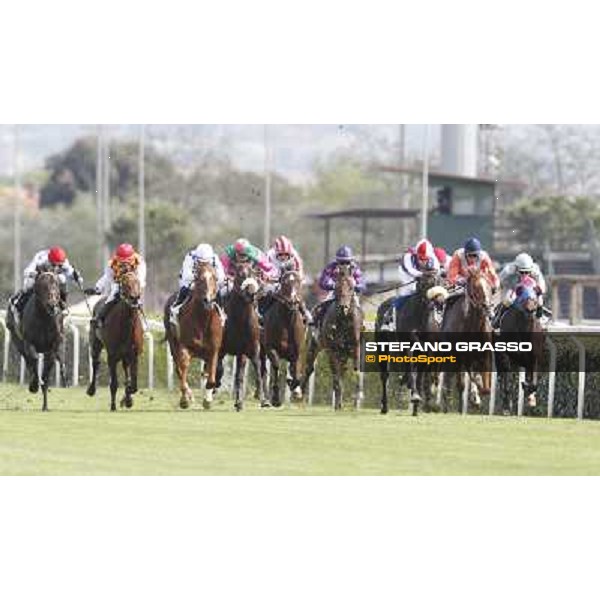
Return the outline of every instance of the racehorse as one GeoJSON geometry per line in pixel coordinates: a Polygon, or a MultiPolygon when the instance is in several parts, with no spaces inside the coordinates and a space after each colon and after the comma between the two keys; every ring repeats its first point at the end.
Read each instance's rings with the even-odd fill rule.
{"type": "MultiPolygon", "coordinates": [[[[141,317],[141,289],[139,281],[135,273],[130,271],[123,274],[118,281],[119,287],[119,299],[107,314],[100,329],[96,326],[90,327],[89,340],[91,350],[92,366],[92,379],[87,390],[88,396],[94,396],[96,392],[97,375],[100,363],[100,356],[103,346],[106,350],[110,377],[111,406],[110,411],[116,411],[116,394],[118,387],[117,367],[120,362],[124,371],[126,379],[124,396],[120,405],[130,409],[133,404],[132,395],[136,393],[138,388],[138,361],[143,349],[143,327],[141,317]]],[[[96,318],[104,301],[99,301],[94,308],[94,315],[96,318]]]]}
{"type": "Polygon", "coordinates": [[[503,316],[500,323],[500,339],[505,333],[509,341],[526,341],[532,343],[532,352],[495,352],[496,363],[503,399],[503,414],[511,414],[513,405],[509,398],[508,381],[508,374],[512,369],[521,367],[525,368],[525,380],[522,385],[529,407],[533,409],[537,404],[536,394],[538,385],[538,376],[543,361],[544,349],[543,329],[539,320],[536,315],[538,304],[537,294],[533,288],[535,282],[527,275],[521,282],[525,295],[522,302],[518,296],[516,302],[511,305],[503,316]]]}
{"type": "Polygon", "coordinates": [[[266,312],[264,317],[263,340],[261,351],[261,371],[266,397],[267,367],[266,361],[268,357],[272,366],[271,389],[271,402],[273,406],[280,406],[279,374],[280,360],[286,360],[289,364],[290,377],[288,384],[295,398],[302,398],[301,383],[299,377],[299,364],[306,334],[306,328],[300,308],[300,298],[302,282],[298,271],[288,270],[282,274],[278,291],[274,294],[273,303],[266,312]]]}
{"type": "Polygon", "coordinates": [[[164,309],[164,325],[167,339],[180,381],[180,408],[187,409],[193,400],[193,394],[187,380],[189,367],[193,356],[204,360],[204,374],[207,378],[206,389],[206,396],[203,402],[204,409],[210,408],[214,395],[219,352],[223,336],[223,326],[216,302],[218,288],[215,268],[206,264],[200,264],[195,271],[195,279],[191,298],[181,309],[179,315],[179,332],[170,320],[171,307],[176,297],[175,293],[168,299],[164,309]]]}
{"type": "Polygon", "coordinates": [[[355,279],[348,265],[340,265],[338,269],[334,292],[334,298],[323,316],[317,340],[313,336],[309,342],[306,361],[306,368],[302,383],[302,393],[306,391],[309,379],[314,370],[315,361],[320,351],[325,350],[328,356],[333,380],[334,404],[335,410],[341,410],[343,392],[341,383],[348,359],[352,361],[354,374],[356,378],[355,401],[355,407],[362,401],[364,394],[362,385],[363,381],[359,371],[360,365],[360,335],[363,328],[363,313],[356,300],[354,288],[355,284],[355,279]]]}
{"type": "Polygon", "coordinates": [[[43,354],[43,365],[41,383],[43,398],[42,411],[48,411],[48,405],[47,398],[51,373],[57,359],[59,363],[62,384],[66,387],[66,378],[62,356],[62,350],[64,338],[63,318],[60,300],[60,291],[59,278],[54,272],[48,271],[38,272],[33,288],[33,293],[24,307],[20,327],[16,326],[15,318],[12,311],[17,309],[10,302],[5,324],[11,333],[11,337],[20,354],[24,359],[30,375],[29,391],[36,394],[40,387],[40,381],[38,373],[38,354],[43,354]]]}
{"type": "MultiPolygon", "coordinates": [[[[461,334],[477,334],[478,341],[484,343],[493,341],[493,332],[491,324],[491,316],[493,308],[493,293],[491,285],[478,268],[470,268],[463,289],[448,298],[441,327],[442,334],[450,334],[454,341],[458,340],[461,334]]],[[[492,352],[463,352],[460,357],[461,371],[456,374],[458,391],[462,394],[464,383],[464,373],[469,374],[469,398],[479,407],[481,403],[480,394],[489,395],[491,386],[492,352]]],[[[443,388],[443,409],[447,412],[449,387],[449,373],[445,372],[443,388]]]]}
{"type": "MultiPolygon", "coordinates": [[[[385,318],[389,310],[396,310],[395,327],[396,332],[409,334],[411,342],[423,342],[428,338],[428,334],[439,332],[443,311],[443,304],[438,301],[438,296],[445,297],[447,292],[442,286],[442,279],[437,271],[425,271],[417,281],[416,293],[408,297],[399,309],[391,308],[390,303],[393,299],[382,304],[378,309],[376,321],[376,332],[382,332],[385,318]]],[[[403,380],[408,386],[410,393],[410,401],[413,406],[413,416],[417,416],[419,405],[422,400],[420,390],[426,395],[426,407],[431,399],[431,391],[433,368],[418,367],[414,363],[410,363],[409,371],[404,374],[403,380]]],[[[389,409],[387,385],[389,377],[389,371],[387,362],[380,362],[379,367],[382,386],[381,413],[387,414],[389,409]]]]}
{"type": "Polygon", "coordinates": [[[270,407],[270,403],[264,398],[260,362],[260,331],[259,318],[257,310],[257,295],[261,287],[250,264],[246,263],[240,263],[235,268],[233,288],[228,298],[226,312],[227,316],[217,370],[216,388],[220,388],[223,372],[222,359],[227,355],[232,355],[236,357],[236,367],[234,385],[234,407],[239,413],[243,408],[242,389],[246,360],[250,359],[255,371],[257,381],[255,395],[263,408],[270,407]]]}

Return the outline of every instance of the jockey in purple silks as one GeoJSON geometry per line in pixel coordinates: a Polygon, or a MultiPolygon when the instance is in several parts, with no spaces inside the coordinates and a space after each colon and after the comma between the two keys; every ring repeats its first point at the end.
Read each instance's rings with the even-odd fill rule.
{"type": "MultiPolygon", "coordinates": [[[[333,292],[335,288],[339,265],[350,265],[355,282],[355,290],[356,294],[362,293],[366,288],[366,282],[359,265],[353,253],[352,249],[348,246],[342,246],[336,252],[335,259],[328,264],[322,272],[319,278],[319,287],[328,293],[324,301],[319,304],[313,311],[314,321],[313,326],[318,327],[320,320],[325,313],[330,304],[334,301],[333,292]]],[[[358,296],[355,295],[356,306],[360,306],[358,296]]]]}

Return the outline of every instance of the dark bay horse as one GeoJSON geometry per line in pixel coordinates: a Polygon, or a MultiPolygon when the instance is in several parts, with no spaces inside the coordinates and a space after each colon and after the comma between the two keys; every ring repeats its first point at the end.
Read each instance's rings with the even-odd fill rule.
{"type": "MultiPolygon", "coordinates": [[[[437,299],[438,295],[445,296],[446,292],[442,285],[442,279],[438,271],[427,271],[418,279],[415,294],[408,297],[400,309],[391,308],[389,301],[380,306],[377,313],[376,326],[376,332],[382,332],[383,324],[388,310],[395,310],[395,332],[409,334],[411,342],[423,342],[428,340],[428,334],[439,332],[442,318],[443,306],[437,299]]],[[[417,416],[421,399],[421,391],[425,394],[428,403],[430,399],[432,379],[434,368],[419,368],[412,362],[408,371],[404,375],[403,380],[408,386],[410,393],[410,401],[413,406],[413,416],[417,416]]],[[[389,371],[387,362],[381,362],[379,366],[382,386],[381,413],[386,415],[389,411],[388,390],[389,371]]]]}
{"type": "MultiPolygon", "coordinates": [[[[134,272],[128,272],[123,275],[118,283],[120,288],[119,299],[106,316],[100,330],[93,325],[90,329],[89,340],[93,367],[92,378],[87,390],[88,396],[95,396],[97,377],[100,362],[100,356],[103,346],[107,352],[107,359],[110,375],[111,411],[116,411],[116,394],[118,387],[117,367],[120,361],[126,377],[125,394],[120,405],[130,409],[133,404],[132,395],[137,392],[138,361],[143,349],[143,327],[141,317],[141,290],[139,281],[134,272]]],[[[102,301],[93,308],[96,317],[101,307],[102,301]]]]}
{"type": "Polygon", "coordinates": [[[218,287],[215,269],[209,264],[200,264],[195,271],[195,280],[190,300],[182,307],[179,316],[179,334],[170,320],[170,308],[176,297],[174,293],[167,301],[164,311],[164,325],[167,339],[179,379],[181,392],[180,405],[181,409],[187,409],[193,401],[193,394],[187,380],[192,357],[201,358],[204,362],[204,374],[207,378],[206,389],[206,396],[202,403],[205,409],[210,408],[215,391],[218,360],[223,336],[223,326],[216,302],[218,287]]]}
{"type": "Polygon", "coordinates": [[[238,412],[243,409],[242,391],[246,360],[250,360],[254,368],[257,381],[255,396],[260,402],[262,408],[270,407],[270,403],[264,398],[260,362],[260,328],[257,307],[257,296],[261,287],[260,280],[256,277],[252,266],[247,263],[240,263],[235,268],[233,287],[228,299],[226,310],[227,318],[219,358],[216,388],[220,388],[223,371],[222,359],[227,355],[232,355],[236,357],[236,367],[234,385],[234,407],[238,412]]]}
{"type": "Polygon", "coordinates": [[[306,391],[309,379],[314,370],[315,361],[320,351],[325,350],[328,356],[333,380],[334,404],[335,410],[341,410],[343,393],[342,386],[342,380],[348,360],[352,360],[353,370],[356,378],[355,401],[355,407],[362,401],[364,394],[362,385],[363,381],[360,371],[360,336],[363,326],[363,313],[356,300],[354,288],[355,279],[348,265],[340,265],[338,269],[334,293],[334,299],[323,316],[317,340],[313,336],[309,342],[306,361],[306,368],[302,383],[302,392],[306,391]]]}
{"type": "Polygon", "coordinates": [[[502,396],[503,410],[504,414],[512,414],[514,405],[509,399],[508,381],[508,375],[510,371],[516,371],[520,367],[525,368],[525,380],[522,384],[524,393],[527,398],[528,406],[533,409],[537,404],[536,392],[537,392],[539,372],[543,362],[544,354],[544,348],[543,329],[536,315],[538,306],[537,293],[531,288],[524,302],[518,301],[510,306],[502,318],[500,325],[500,340],[505,334],[510,341],[522,341],[531,342],[533,347],[531,352],[517,352],[495,353],[496,363],[502,396]]]}
{"type": "Polygon", "coordinates": [[[261,367],[263,382],[266,389],[267,357],[272,367],[271,388],[271,402],[273,406],[281,406],[279,383],[279,369],[281,360],[288,360],[290,375],[288,384],[295,398],[301,398],[302,394],[299,367],[306,334],[306,329],[300,305],[302,281],[298,272],[288,269],[281,277],[278,291],[274,293],[273,303],[267,311],[264,318],[263,339],[261,354],[261,367]]]}
{"type": "MultiPolygon", "coordinates": [[[[477,339],[484,343],[493,341],[493,332],[491,324],[491,317],[493,309],[493,293],[491,285],[479,269],[469,269],[464,288],[451,296],[447,302],[441,329],[443,334],[448,334],[454,342],[460,339],[460,334],[464,334],[465,341],[469,334],[477,334],[477,339]]],[[[469,375],[469,397],[476,406],[481,406],[480,394],[489,395],[491,386],[492,352],[467,352],[460,355],[461,373],[456,373],[458,390],[462,395],[464,383],[464,372],[469,375]]],[[[443,393],[443,409],[447,411],[448,403],[450,373],[446,372],[444,376],[443,393]]]]}
{"type": "Polygon", "coordinates": [[[29,391],[36,394],[40,387],[40,382],[38,374],[38,354],[43,354],[43,365],[41,383],[43,398],[42,411],[48,411],[47,397],[51,373],[57,359],[59,361],[62,383],[66,386],[66,379],[62,357],[62,350],[64,338],[63,317],[60,302],[60,288],[58,276],[52,272],[46,271],[38,273],[33,288],[33,293],[24,307],[20,327],[16,327],[14,316],[12,312],[15,308],[10,304],[7,313],[6,323],[12,339],[20,354],[24,359],[30,375],[29,391]]]}

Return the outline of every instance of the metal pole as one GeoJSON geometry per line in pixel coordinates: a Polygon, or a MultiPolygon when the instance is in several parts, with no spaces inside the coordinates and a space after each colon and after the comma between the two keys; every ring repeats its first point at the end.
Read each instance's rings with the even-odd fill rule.
{"type": "Polygon", "coordinates": [[[429,192],[429,129],[430,127],[428,123],[425,127],[423,143],[423,161],[422,184],[422,198],[421,221],[421,238],[427,238],[428,229],[429,192]]]}
{"type": "Polygon", "coordinates": [[[21,172],[21,163],[20,132],[19,125],[14,125],[13,169],[14,181],[14,193],[15,197],[14,202],[14,290],[17,291],[21,288],[21,223],[22,199],[21,172]]]}
{"type": "Polygon", "coordinates": [[[265,206],[264,235],[263,246],[266,250],[270,246],[271,234],[271,154],[269,134],[268,125],[264,125],[264,157],[265,163],[264,167],[265,171],[265,206]]]}
{"type": "Polygon", "coordinates": [[[110,202],[111,198],[110,187],[110,142],[106,130],[103,130],[103,221],[103,229],[105,238],[104,249],[104,264],[109,260],[110,252],[107,236],[110,230],[111,220],[111,210],[110,202]]]}
{"type": "Polygon", "coordinates": [[[139,190],[139,201],[138,242],[139,250],[142,255],[145,255],[146,251],[145,213],[145,124],[140,126],[139,153],[139,178],[138,182],[139,190]]]}
{"type": "Polygon", "coordinates": [[[103,221],[103,182],[104,178],[103,171],[104,158],[103,139],[103,130],[102,125],[98,125],[97,137],[96,176],[96,203],[97,235],[98,252],[97,255],[97,269],[101,270],[103,263],[104,248],[103,221]]]}

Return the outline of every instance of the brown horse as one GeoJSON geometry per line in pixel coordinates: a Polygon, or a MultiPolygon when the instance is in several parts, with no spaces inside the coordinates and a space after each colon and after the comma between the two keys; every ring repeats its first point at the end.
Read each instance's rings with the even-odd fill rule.
{"type": "Polygon", "coordinates": [[[273,406],[281,406],[279,383],[279,368],[281,359],[288,361],[290,374],[288,385],[296,398],[302,398],[299,376],[299,364],[306,334],[306,328],[301,311],[300,302],[302,281],[298,272],[289,270],[281,276],[279,289],[274,295],[272,306],[267,311],[264,318],[263,343],[261,353],[261,372],[265,389],[267,380],[267,367],[266,362],[267,356],[272,366],[271,389],[271,402],[273,406]]]}
{"type": "Polygon", "coordinates": [[[180,381],[180,408],[187,409],[193,400],[193,394],[187,380],[189,367],[193,357],[204,360],[204,374],[207,378],[205,398],[203,402],[204,409],[209,409],[212,403],[215,389],[218,360],[223,334],[223,326],[216,302],[218,287],[215,269],[209,264],[200,264],[195,271],[195,280],[190,300],[181,309],[179,316],[179,334],[170,320],[170,310],[176,296],[174,293],[167,301],[164,311],[164,325],[167,339],[180,381]]]}
{"type": "Polygon", "coordinates": [[[246,360],[250,359],[255,371],[257,382],[256,386],[255,397],[260,400],[261,407],[269,407],[270,403],[264,398],[260,364],[260,328],[257,307],[257,295],[261,288],[260,280],[256,277],[252,266],[247,263],[240,263],[235,268],[235,273],[232,290],[228,298],[226,311],[227,317],[219,358],[216,388],[220,388],[223,372],[222,360],[227,355],[232,355],[236,357],[236,368],[234,384],[234,407],[239,413],[243,408],[242,391],[246,360]]]}
{"type": "Polygon", "coordinates": [[[16,326],[15,319],[12,311],[17,309],[11,303],[7,312],[6,324],[11,333],[11,337],[20,354],[24,359],[30,375],[29,391],[36,394],[40,387],[40,382],[38,374],[38,354],[43,354],[43,365],[41,383],[43,398],[42,411],[48,411],[47,397],[51,373],[56,361],[59,361],[62,383],[66,386],[66,380],[62,358],[62,350],[64,338],[63,319],[60,303],[60,288],[58,276],[54,273],[45,271],[38,274],[35,281],[32,295],[27,302],[23,310],[20,327],[16,326]]]}
{"type": "Polygon", "coordinates": [[[348,360],[352,360],[354,373],[356,377],[355,406],[359,405],[363,398],[363,380],[359,370],[360,366],[360,336],[363,326],[363,312],[356,302],[355,291],[355,279],[348,265],[343,265],[338,268],[333,301],[325,311],[317,340],[313,337],[309,342],[306,363],[306,369],[302,384],[302,391],[305,392],[316,361],[317,356],[321,350],[326,350],[328,356],[333,379],[334,405],[335,410],[341,410],[343,393],[342,386],[342,379],[348,360]]]}
{"type": "MultiPolygon", "coordinates": [[[[441,330],[445,334],[453,334],[454,341],[458,340],[461,334],[477,334],[478,340],[491,343],[493,339],[493,332],[491,324],[491,316],[493,309],[493,293],[491,285],[479,269],[469,269],[464,289],[455,295],[451,295],[445,309],[441,330]]],[[[489,395],[491,386],[492,352],[471,352],[463,354],[460,358],[460,363],[464,368],[460,373],[456,373],[458,390],[462,395],[464,383],[463,372],[469,374],[469,397],[476,406],[481,406],[480,394],[489,395]]],[[[450,374],[445,372],[443,390],[443,407],[446,411],[449,388],[448,382],[450,374]]]]}
{"type": "MultiPolygon", "coordinates": [[[[96,385],[102,347],[106,348],[110,377],[111,411],[116,411],[116,393],[118,388],[117,365],[121,362],[126,378],[125,394],[120,405],[130,409],[133,404],[132,395],[137,392],[138,360],[143,350],[143,329],[140,311],[141,288],[137,276],[132,272],[126,272],[119,280],[120,295],[119,299],[106,316],[100,330],[93,325],[90,329],[89,340],[93,367],[92,378],[87,390],[88,396],[94,396],[96,392],[96,385]]],[[[94,316],[98,315],[103,301],[99,301],[94,308],[94,316]]]]}

